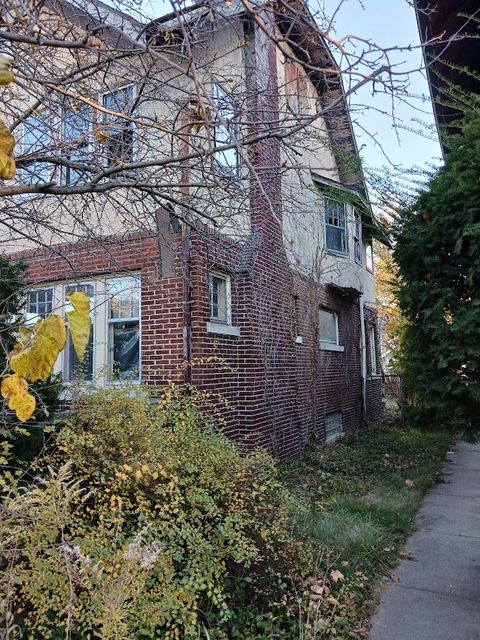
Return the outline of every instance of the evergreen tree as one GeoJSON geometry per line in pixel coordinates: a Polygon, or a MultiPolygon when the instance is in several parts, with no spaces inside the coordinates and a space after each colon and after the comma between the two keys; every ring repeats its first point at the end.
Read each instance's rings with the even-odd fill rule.
{"type": "Polygon", "coordinates": [[[411,402],[418,421],[434,425],[456,421],[470,423],[478,420],[480,412],[480,117],[477,113],[465,117],[460,128],[460,134],[452,137],[445,164],[412,206],[401,213],[396,236],[395,256],[402,285],[398,293],[400,307],[408,323],[404,337],[402,361],[411,402]]]}

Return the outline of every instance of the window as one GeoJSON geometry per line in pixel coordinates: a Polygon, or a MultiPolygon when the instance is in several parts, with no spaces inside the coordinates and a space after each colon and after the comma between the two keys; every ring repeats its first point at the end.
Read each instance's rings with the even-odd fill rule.
{"type": "Polygon", "coordinates": [[[55,364],[54,373],[62,373],[64,381],[71,382],[76,380],[91,381],[100,384],[121,380],[138,381],[140,376],[140,277],[123,277],[100,278],[85,282],[66,282],[31,290],[27,293],[26,304],[27,323],[32,324],[51,313],[67,313],[73,309],[67,298],[68,294],[75,291],[84,291],[89,298],[91,309],[91,331],[86,356],[83,362],[79,363],[68,329],[68,316],[65,315],[67,330],[67,344],[55,364]]]}
{"type": "Polygon", "coordinates": [[[67,342],[64,352],[64,357],[63,376],[66,381],[71,381],[79,379],[90,381],[93,379],[94,364],[94,323],[91,324],[89,342],[87,346],[85,357],[83,362],[79,361],[74,348],[70,333],[68,330],[68,318],[67,313],[74,309],[67,297],[68,294],[78,291],[82,291],[89,297],[91,310],[95,309],[95,286],[92,282],[85,284],[76,284],[66,285],[64,289],[65,320],[66,320],[68,333],[67,342]]]}
{"type": "Polygon", "coordinates": [[[334,441],[339,438],[342,434],[342,416],[341,412],[334,412],[336,413],[327,414],[325,417],[325,434],[326,442],[330,443],[334,441]]]}
{"type": "MultiPolygon", "coordinates": [[[[38,156],[51,154],[51,133],[49,124],[45,115],[31,115],[23,121],[22,130],[22,136],[20,142],[22,155],[27,155],[34,154],[38,156]]],[[[45,183],[50,181],[53,169],[51,164],[44,162],[35,161],[33,158],[28,164],[24,165],[19,173],[20,182],[24,184],[39,183],[45,183]]]]}
{"type": "Polygon", "coordinates": [[[26,316],[26,323],[28,327],[36,323],[39,319],[43,319],[53,312],[53,288],[39,288],[31,290],[27,293],[26,316]]]}
{"type": "Polygon", "coordinates": [[[140,369],[140,290],[138,278],[128,278],[114,279],[107,281],[107,296],[108,312],[107,316],[108,328],[108,355],[107,368],[109,380],[139,380],[140,369]]]}
{"type": "Polygon", "coordinates": [[[374,268],[373,261],[373,249],[371,241],[366,244],[366,269],[373,273],[374,268]]]}
{"type": "Polygon", "coordinates": [[[325,226],[325,244],[327,250],[342,254],[348,254],[347,243],[347,224],[345,208],[345,204],[332,199],[328,197],[324,197],[323,202],[324,206],[325,226]]]}
{"type": "Polygon", "coordinates": [[[362,264],[362,250],[361,223],[361,216],[359,211],[354,208],[353,211],[354,218],[353,221],[353,229],[354,251],[354,258],[357,263],[362,264]]]}
{"type": "Polygon", "coordinates": [[[338,336],[338,317],[336,313],[320,309],[319,312],[319,334],[321,343],[339,345],[338,336]]]}
{"type": "Polygon", "coordinates": [[[231,323],[231,289],[229,276],[216,272],[209,272],[209,288],[210,310],[210,321],[219,322],[229,324],[231,323]]]}
{"type": "MultiPolygon", "coordinates": [[[[102,147],[106,150],[106,156],[107,166],[112,166],[121,163],[127,163],[133,161],[133,144],[134,140],[133,129],[133,123],[127,119],[121,118],[105,112],[102,116],[103,126],[108,138],[102,147]]],[[[131,85],[106,94],[102,95],[102,106],[113,112],[125,114],[129,114],[132,110],[134,94],[133,86],[131,85]]]]}
{"type": "Polygon", "coordinates": [[[374,325],[369,325],[368,330],[369,347],[370,363],[370,369],[371,375],[377,375],[378,371],[377,365],[376,342],[376,334],[374,325]]]}
{"type": "MultiPolygon", "coordinates": [[[[91,160],[91,150],[89,136],[92,126],[93,113],[92,108],[88,105],[75,103],[64,109],[63,113],[64,117],[63,140],[67,143],[66,147],[65,156],[66,160],[73,163],[88,164],[91,160]]],[[[65,170],[64,177],[65,184],[70,185],[74,185],[82,182],[85,178],[85,172],[80,168],[66,166],[65,170]]]]}
{"type": "MultiPolygon", "coordinates": [[[[215,147],[235,143],[237,136],[237,126],[235,120],[235,106],[233,101],[220,85],[214,83],[212,95],[212,102],[214,109],[214,143],[215,147]]],[[[228,177],[234,177],[238,175],[239,169],[239,160],[237,148],[232,148],[227,150],[214,153],[214,168],[222,175],[228,177]]]]}

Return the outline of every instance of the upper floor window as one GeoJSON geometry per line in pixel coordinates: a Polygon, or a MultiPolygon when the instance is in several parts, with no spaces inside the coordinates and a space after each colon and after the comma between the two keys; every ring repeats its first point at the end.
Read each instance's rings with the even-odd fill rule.
{"type": "Polygon", "coordinates": [[[32,154],[34,158],[26,164],[22,166],[19,176],[20,182],[24,184],[39,183],[46,183],[50,181],[52,176],[52,165],[46,162],[36,160],[34,156],[39,157],[42,155],[48,156],[51,152],[51,129],[48,119],[44,113],[40,115],[31,115],[26,118],[22,125],[22,134],[20,142],[22,155],[28,155],[32,154]]]}
{"type": "Polygon", "coordinates": [[[133,105],[134,93],[133,85],[130,85],[102,95],[102,106],[112,113],[102,113],[103,127],[108,138],[102,146],[105,150],[106,162],[108,167],[122,163],[128,163],[133,161],[134,151],[134,132],[133,123],[127,118],[122,118],[114,114],[130,114],[133,105]]]}
{"type": "Polygon", "coordinates": [[[361,264],[362,262],[362,251],[363,243],[362,245],[361,224],[361,215],[359,211],[354,208],[353,211],[353,235],[354,257],[355,261],[361,264]]]}
{"type": "MultiPolygon", "coordinates": [[[[214,143],[215,147],[232,144],[236,143],[237,133],[237,126],[235,116],[235,105],[232,99],[219,84],[214,84],[212,92],[212,102],[214,109],[213,119],[214,121],[214,143]]],[[[223,151],[215,152],[213,157],[215,169],[222,175],[228,177],[234,177],[238,175],[239,169],[239,156],[237,148],[233,147],[223,151]]]]}
{"type": "Polygon", "coordinates": [[[373,273],[374,268],[373,255],[373,250],[372,243],[371,241],[366,244],[365,252],[366,250],[366,269],[373,273]]]}
{"type": "Polygon", "coordinates": [[[325,245],[327,250],[342,254],[348,254],[347,233],[347,223],[346,208],[345,204],[328,197],[323,197],[325,228],[325,245]]]}
{"type": "Polygon", "coordinates": [[[209,291],[210,313],[210,321],[219,322],[229,324],[231,323],[231,285],[229,276],[218,272],[209,272],[209,291]]]}
{"type": "Polygon", "coordinates": [[[87,166],[91,160],[92,151],[91,147],[90,134],[92,128],[93,114],[93,109],[88,105],[84,103],[76,104],[72,104],[64,109],[63,114],[63,138],[65,145],[65,152],[66,166],[64,170],[64,182],[68,185],[74,185],[80,183],[85,180],[86,175],[86,171],[81,165],[87,166]]]}

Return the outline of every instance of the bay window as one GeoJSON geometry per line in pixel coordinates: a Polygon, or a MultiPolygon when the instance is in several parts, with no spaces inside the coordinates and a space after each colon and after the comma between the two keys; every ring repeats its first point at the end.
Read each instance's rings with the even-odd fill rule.
{"type": "Polygon", "coordinates": [[[87,281],[61,283],[31,289],[26,295],[26,325],[31,326],[37,321],[53,313],[64,314],[67,332],[67,342],[55,365],[54,373],[61,373],[66,382],[82,381],[102,384],[119,381],[140,381],[140,278],[132,276],[91,279],[87,281]],[[90,300],[91,316],[91,331],[84,361],[79,363],[68,329],[68,314],[73,308],[67,297],[70,292],[84,291],[90,300]]]}

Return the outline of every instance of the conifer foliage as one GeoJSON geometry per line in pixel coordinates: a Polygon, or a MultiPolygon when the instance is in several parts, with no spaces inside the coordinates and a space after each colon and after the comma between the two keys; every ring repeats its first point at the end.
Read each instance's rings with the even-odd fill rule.
{"type": "Polygon", "coordinates": [[[454,421],[469,423],[477,421],[480,413],[480,117],[478,113],[466,117],[462,123],[460,133],[450,139],[450,152],[446,155],[445,165],[431,181],[412,206],[401,213],[396,239],[395,255],[402,283],[398,293],[401,309],[408,322],[405,332],[403,348],[403,364],[412,407],[418,420],[426,424],[437,425],[454,421]]]}

